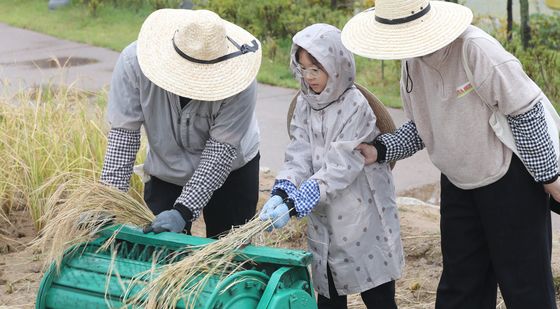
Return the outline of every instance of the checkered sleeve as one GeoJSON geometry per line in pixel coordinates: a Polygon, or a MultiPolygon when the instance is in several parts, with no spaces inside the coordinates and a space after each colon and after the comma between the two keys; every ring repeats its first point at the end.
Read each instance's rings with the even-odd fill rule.
{"type": "Polygon", "coordinates": [[[320,188],[317,179],[310,179],[303,182],[300,186],[299,190],[288,196],[294,201],[295,209],[297,213],[297,217],[300,218],[304,217],[309,214],[318,203],[320,199],[320,188]]]}
{"type": "Polygon", "coordinates": [[[405,123],[393,133],[387,133],[380,135],[376,138],[376,141],[382,144],[386,150],[384,158],[378,160],[380,163],[400,160],[406,158],[423,149],[424,148],[424,144],[419,135],[415,124],[412,120],[405,123]]]}
{"type": "Polygon", "coordinates": [[[537,182],[549,183],[557,179],[558,173],[558,164],[552,141],[548,133],[547,124],[545,119],[544,108],[540,101],[528,111],[522,114],[514,116],[507,116],[508,122],[512,131],[520,157],[537,182]]]}
{"type": "Polygon", "coordinates": [[[133,168],[137,153],[140,147],[140,130],[134,131],[114,128],[109,131],[108,138],[108,143],[101,174],[101,182],[107,184],[125,192],[128,191],[133,168]]]}
{"type": "Polygon", "coordinates": [[[281,195],[284,199],[285,198],[294,192],[297,191],[297,187],[290,181],[286,179],[276,179],[275,182],[271,191],[271,195],[281,195]]]}
{"type": "Polygon", "coordinates": [[[193,175],[183,188],[182,192],[176,201],[174,208],[180,211],[185,220],[194,221],[200,216],[200,212],[206,205],[211,198],[214,191],[221,187],[229,175],[233,162],[237,156],[236,148],[228,144],[222,143],[210,138],[206,143],[205,149],[203,150],[199,164],[193,175]]]}

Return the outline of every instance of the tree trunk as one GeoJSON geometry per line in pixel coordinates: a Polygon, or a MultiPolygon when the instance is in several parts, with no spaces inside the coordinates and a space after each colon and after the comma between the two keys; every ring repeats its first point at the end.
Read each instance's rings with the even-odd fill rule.
{"type": "Polygon", "coordinates": [[[512,9],[512,0],[507,0],[507,38],[508,42],[511,41],[512,37],[513,16],[512,9]]]}
{"type": "Polygon", "coordinates": [[[337,0],[331,0],[331,9],[337,9],[337,0]]]}
{"type": "Polygon", "coordinates": [[[530,36],[529,15],[529,5],[528,0],[520,0],[520,4],[521,26],[521,38],[524,50],[525,49],[529,48],[529,43],[531,39],[530,36]]]}

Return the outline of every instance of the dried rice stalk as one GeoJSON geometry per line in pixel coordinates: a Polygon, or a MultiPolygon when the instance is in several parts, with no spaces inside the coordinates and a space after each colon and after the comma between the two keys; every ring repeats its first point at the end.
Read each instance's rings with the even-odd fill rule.
{"type": "Polygon", "coordinates": [[[0,222],[4,222],[9,225],[12,226],[13,226],[13,225],[9,219],[7,215],[7,213],[6,215],[0,205],[0,222]]]}
{"type": "MultiPolygon", "coordinates": [[[[138,305],[148,308],[175,308],[178,301],[183,300],[188,308],[194,308],[198,297],[211,278],[216,277],[221,280],[242,269],[249,260],[241,261],[234,260],[240,249],[250,243],[252,238],[271,226],[272,221],[263,221],[255,218],[245,225],[233,229],[230,233],[216,241],[199,248],[186,248],[175,253],[166,260],[173,260],[185,257],[177,262],[162,266],[154,264],[151,270],[137,275],[128,286],[124,300],[126,304],[138,305]],[[140,291],[129,298],[133,286],[143,287],[140,291]],[[152,279],[145,283],[147,278],[152,279]]],[[[124,193],[95,181],[66,175],[67,180],[62,183],[47,202],[47,211],[42,218],[44,226],[39,238],[34,241],[33,246],[48,250],[46,261],[54,261],[59,269],[64,252],[77,244],[90,241],[107,223],[128,224],[143,226],[153,221],[154,216],[146,206],[124,193]]],[[[108,249],[111,244],[110,238],[102,247],[108,249]]],[[[113,265],[108,274],[119,272],[113,265]]],[[[52,188],[52,182],[60,182],[60,178],[44,185],[52,188]]],[[[117,259],[113,252],[112,259],[117,259]]]]}
{"type": "Polygon", "coordinates": [[[20,247],[25,247],[25,243],[23,243],[7,236],[0,234],[0,244],[4,243],[9,244],[7,243],[11,243],[15,244],[20,247]]]}
{"type": "Polygon", "coordinates": [[[129,195],[116,189],[93,180],[71,175],[62,175],[48,182],[43,187],[49,187],[62,177],[67,179],[58,188],[47,202],[45,213],[41,219],[44,226],[39,236],[32,242],[32,246],[47,252],[45,262],[55,261],[58,270],[65,251],[77,244],[91,241],[99,231],[103,229],[109,224],[130,224],[138,226],[143,226],[153,221],[154,216],[146,205],[136,200],[129,195]]]}
{"type": "MultiPolygon", "coordinates": [[[[180,261],[159,267],[136,277],[130,287],[137,285],[145,285],[140,291],[126,301],[127,304],[137,305],[148,308],[175,308],[178,301],[183,300],[187,308],[194,308],[199,295],[213,276],[222,280],[241,269],[250,260],[238,261],[233,259],[239,255],[238,251],[248,244],[254,236],[263,232],[271,225],[272,221],[261,221],[257,218],[254,218],[246,224],[233,229],[230,233],[214,242],[204,246],[200,249],[189,248],[175,254],[179,256],[187,256],[180,261]],[[146,278],[154,278],[146,284],[142,281],[146,278]]],[[[131,294],[129,289],[127,295],[131,294]]]]}
{"type": "Polygon", "coordinates": [[[126,291],[126,284],[118,271],[116,267],[117,256],[119,244],[115,246],[112,242],[110,246],[111,258],[111,262],[108,269],[106,274],[105,285],[104,298],[107,308],[114,308],[110,294],[111,280],[116,279],[117,282],[122,291],[126,291]],[[113,274],[116,276],[113,278],[113,274]]]}

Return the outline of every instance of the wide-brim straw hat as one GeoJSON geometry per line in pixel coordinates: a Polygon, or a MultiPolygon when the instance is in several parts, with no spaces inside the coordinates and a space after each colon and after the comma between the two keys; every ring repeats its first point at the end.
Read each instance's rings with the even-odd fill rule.
{"type": "Polygon", "coordinates": [[[355,54],[373,59],[400,60],[423,56],[439,50],[449,44],[461,35],[471,23],[473,16],[472,11],[467,7],[454,3],[439,1],[417,0],[376,0],[376,6],[358,14],[348,21],[342,31],[342,43],[355,54]]]}
{"type": "Polygon", "coordinates": [[[214,101],[230,97],[246,89],[255,79],[261,63],[262,51],[260,42],[250,33],[238,26],[222,19],[215,13],[205,10],[161,9],[150,14],[141,27],[137,43],[137,55],[141,70],[147,78],[158,86],[177,95],[197,100],[214,101]]]}
{"type": "MultiPolygon", "coordinates": [[[[372,93],[368,89],[361,85],[355,83],[356,88],[362,93],[367,100],[376,117],[376,125],[382,134],[385,133],[391,133],[395,132],[396,128],[395,124],[389,112],[383,103],[372,93]]],[[[296,107],[297,99],[301,91],[299,91],[293,98],[291,102],[288,110],[287,119],[287,125],[288,133],[290,126],[292,117],[296,107]]],[[[396,163],[395,161],[389,163],[392,170],[396,163]]]]}

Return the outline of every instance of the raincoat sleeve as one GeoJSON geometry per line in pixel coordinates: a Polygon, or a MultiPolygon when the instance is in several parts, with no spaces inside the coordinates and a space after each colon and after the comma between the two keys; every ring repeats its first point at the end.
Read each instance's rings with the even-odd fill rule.
{"type": "Polygon", "coordinates": [[[290,127],[289,131],[291,142],[289,143],[285,152],[285,160],[282,169],[277,175],[276,179],[278,180],[283,179],[288,180],[297,187],[306,179],[312,175],[312,163],[311,159],[312,151],[312,147],[309,136],[308,127],[303,122],[306,117],[302,117],[309,113],[309,108],[302,98],[298,97],[295,109],[290,123],[290,127]]]}
{"type": "MultiPolygon", "coordinates": [[[[372,139],[380,133],[375,125],[376,121],[375,116],[373,112],[366,101],[361,104],[357,104],[355,109],[350,113],[345,113],[344,117],[340,117],[337,122],[341,124],[338,133],[335,138],[330,144],[329,148],[325,155],[322,166],[310,179],[318,181],[320,192],[320,202],[328,203],[355,181],[359,174],[363,172],[364,164],[364,157],[355,148],[361,143],[372,139]]],[[[345,106],[351,106],[351,101],[348,99],[344,102],[345,106]]]]}

